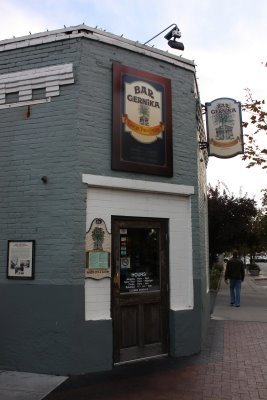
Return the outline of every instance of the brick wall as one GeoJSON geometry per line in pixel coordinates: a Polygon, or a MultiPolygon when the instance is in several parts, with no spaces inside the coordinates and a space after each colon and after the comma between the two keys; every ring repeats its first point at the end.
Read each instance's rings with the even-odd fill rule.
{"type": "MultiPolygon", "coordinates": [[[[77,373],[109,369],[112,365],[112,326],[110,321],[84,321],[84,241],[86,229],[86,207],[87,185],[82,182],[82,174],[89,174],[193,186],[195,191],[191,198],[193,258],[193,274],[196,279],[200,279],[199,269],[203,269],[205,262],[199,243],[201,235],[199,212],[199,183],[197,149],[196,97],[194,72],[171,63],[123,48],[83,37],[63,39],[0,52],[0,75],[57,65],[73,64],[74,84],[60,86],[60,94],[52,98],[50,102],[0,109],[0,286],[6,302],[0,302],[0,314],[7,330],[0,332],[1,353],[0,367],[50,373],[77,373]],[[112,101],[112,65],[114,61],[166,77],[172,80],[172,108],[174,176],[169,178],[121,172],[111,170],[112,101]],[[36,239],[35,277],[34,281],[11,281],[6,278],[7,240],[24,240],[36,239]],[[42,176],[47,176],[47,184],[42,181],[42,176]],[[73,347],[73,341],[82,345],[73,347]],[[28,355],[25,359],[25,345],[28,355]]],[[[182,317],[190,320],[195,329],[198,325],[199,315],[182,317]]],[[[172,319],[179,339],[179,312],[172,319]]],[[[201,303],[201,296],[195,288],[196,303],[201,303]]],[[[8,101],[16,101],[16,97],[11,96],[8,101]]],[[[198,330],[194,334],[198,341],[198,330]]]]}
{"type": "MultiPolygon", "coordinates": [[[[80,269],[79,261],[72,254],[78,239],[75,235],[75,218],[79,218],[82,225],[82,218],[75,205],[75,194],[79,185],[79,175],[77,167],[77,111],[78,85],[69,85],[60,87],[60,95],[52,98],[51,102],[43,104],[36,104],[6,109],[0,109],[0,174],[1,196],[0,219],[2,228],[0,232],[0,275],[2,283],[7,283],[5,279],[6,269],[6,240],[36,239],[36,278],[33,284],[57,283],[77,280],[74,272],[80,269]],[[40,179],[47,175],[47,185],[40,179]]],[[[0,64],[0,73],[12,73],[20,71],[67,63],[73,63],[76,77],[79,54],[79,44],[71,41],[9,51],[1,53],[0,64]]]]}

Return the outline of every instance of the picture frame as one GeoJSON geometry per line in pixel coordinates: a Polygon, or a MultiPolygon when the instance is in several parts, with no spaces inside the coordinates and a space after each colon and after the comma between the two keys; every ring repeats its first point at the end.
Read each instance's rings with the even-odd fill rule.
{"type": "Polygon", "coordinates": [[[105,278],[111,278],[111,233],[107,229],[106,224],[104,220],[100,218],[95,218],[92,222],[88,232],[86,232],[85,247],[86,255],[85,278],[90,278],[98,280],[105,278]]]}
{"type": "Polygon", "coordinates": [[[112,169],[115,170],[171,177],[173,176],[173,154],[172,131],[172,111],[171,80],[167,78],[117,63],[113,63],[113,120],[112,143],[112,169]]]}
{"type": "Polygon", "coordinates": [[[7,261],[7,278],[9,279],[26,280],[30,280],[34,279],[35,267],[35,240],[8,240],[7,261]]]}

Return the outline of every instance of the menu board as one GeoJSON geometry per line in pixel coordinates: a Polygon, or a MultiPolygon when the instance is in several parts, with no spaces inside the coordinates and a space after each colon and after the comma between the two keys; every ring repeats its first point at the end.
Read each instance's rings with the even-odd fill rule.
{"type": "Polygon", "coordinates": [[[100,251],[96,252],[97,251],[90,251],[92,252],[88,252],[88,268],[91,269],[98,269],[105,268],[103,269],[109,268],[109,253],[104,251],[100,251]]]}

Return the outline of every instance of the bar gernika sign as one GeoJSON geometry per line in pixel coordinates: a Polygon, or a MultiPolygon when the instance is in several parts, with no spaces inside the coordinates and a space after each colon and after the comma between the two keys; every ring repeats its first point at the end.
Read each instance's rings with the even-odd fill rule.
{"type": "Polygon", "coordinates": [[[172,130],[172,113],[171,90],[171,79],[127,66],[116,63],[113,63],[113,124],[112,147],[112,169],[124,171],[158,175],[161,176],[173,176],[172,130]]]}
{"type": "Polygon", "coordinates": [[[207,131],[209,147],[209,155],[221,158],[228,158],[233,157],[244,152],[243,147],[243,134],[242,129],[241,106],[240,102],[230,98],[218,98],[209,103],[206,103],[206,115],[207,131]]]}

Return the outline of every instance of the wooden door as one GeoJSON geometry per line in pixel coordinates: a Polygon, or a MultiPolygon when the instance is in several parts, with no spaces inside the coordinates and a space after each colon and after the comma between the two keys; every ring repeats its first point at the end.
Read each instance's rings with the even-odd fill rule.
{"type": "Polygon", "coordinates": [[[124,362],[168,353],[168,270],[167,266],[168,256],[168,225],[167,220],[125,218],[121,217],[112,217],[113,264],[112,269],[112,309],[114,344],[114,363],[124,362]]]}

